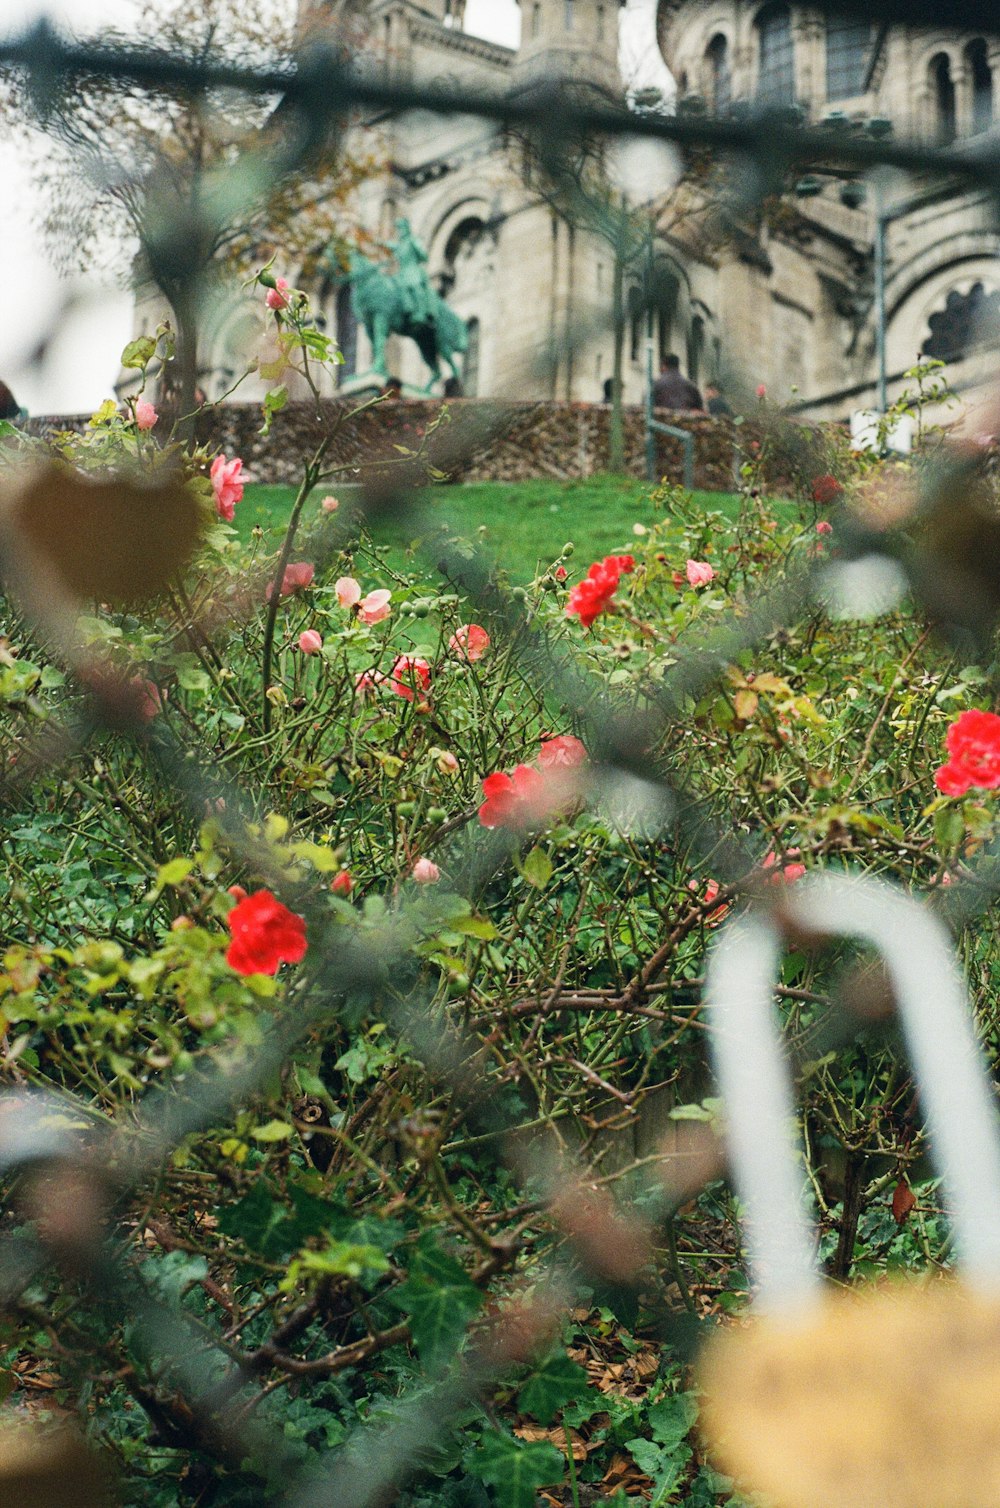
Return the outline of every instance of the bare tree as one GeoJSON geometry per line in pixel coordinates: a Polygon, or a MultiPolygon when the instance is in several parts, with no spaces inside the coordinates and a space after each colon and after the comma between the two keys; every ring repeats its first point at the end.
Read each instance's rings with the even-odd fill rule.
{"type": "MultiPolygon", "coordinates": [[[[345,247],[358,236],[349,209],[352,191],[375,164],[345,146],[346,121],[277,93],[271,97],[208,88],[186,89],[94,75],[64,75],[41,100],[16,79],[7,85],[3,110],[30,142],[46,208],[42,227],[57,259],[66,267],[93,267],[97,261],[153,282],[172,309],[177,329],[181,412],[193,410],[199,370],[199,338],[206,301],[225,278],[278,251],[288,265],[303,266],[332,243],[345,247]]],[[[322,80],[323,69],[332,75],[350,44],[355,0],[343,0],[299,20],[286,0],[154,0],[141,0],[133,33],[110,30],[100,40],[108,47],[145,46],[191,63],[226,62],[322,80]]]]}

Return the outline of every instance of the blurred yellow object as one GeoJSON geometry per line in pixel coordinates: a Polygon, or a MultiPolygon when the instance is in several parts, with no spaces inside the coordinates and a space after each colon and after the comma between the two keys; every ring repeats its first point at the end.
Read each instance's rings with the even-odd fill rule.
{"type": "Polygon", "coordinates": [[[706,1347],[699,1369],[704,1398],[702,1427],[716,1463],[746,1491],[757,1491],[778,1508],[1000,1508],[1000,1295],[986,1297],[956,1282],[941,1280],[928,1287],[899,1282],[860,1292],[832,1291],[801,1318],[767,1316],[719,1332],[706,1347]]]}
{"type": "Polygon", "coordinates": [[[23,1423],[0,1428],[0,1505],[4,1508],[111,1508],[114,1501],[109,1473],[73,1429],[66,1427],[23,1423]]]}

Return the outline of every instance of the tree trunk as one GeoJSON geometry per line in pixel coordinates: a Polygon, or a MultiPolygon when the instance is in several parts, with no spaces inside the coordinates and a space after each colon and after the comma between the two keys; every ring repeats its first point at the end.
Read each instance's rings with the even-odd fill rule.
{"type": "Polygon", "coordinates": [[[186,449],[191,450],[195,441],[195,410],[197,406],[196,394],[198,385],[198,323],[194,298],[185,294],[176,299],[175,310],[177,321],[177,355],[180,383],[178,436],[186,449]]]}
{"type": "Polygon", "coordinates": [[[615,247],[613,262],[613,303],[612,318],[613,340],[613,369],[609,443],[609,468],[613,475],[625,472],[625,456],[623,406],[623,367],[625,334],[624,261],[620,248],[615,247]]]}

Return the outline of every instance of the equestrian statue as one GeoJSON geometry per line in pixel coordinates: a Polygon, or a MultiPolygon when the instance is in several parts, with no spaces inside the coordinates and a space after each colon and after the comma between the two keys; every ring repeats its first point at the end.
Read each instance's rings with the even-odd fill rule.
{"type": "Polygon", "coordinates": [[[428,253],[414,235],[407,218],[397,221],[397,239],[390,244],[398,269],[391,273],[356,250],[351,253],[349,277],[353,313],[365,329],[373,350],[373,372],[387,380],[386,341],[394,333],[414,340],[431,374],[427,391],[441,378],[441,362],[445,362],[459,381],[462,375],[455,358],[468,350],[468,331],[465,322],[451,309],[433,287],[427,271],[428,253]]]}

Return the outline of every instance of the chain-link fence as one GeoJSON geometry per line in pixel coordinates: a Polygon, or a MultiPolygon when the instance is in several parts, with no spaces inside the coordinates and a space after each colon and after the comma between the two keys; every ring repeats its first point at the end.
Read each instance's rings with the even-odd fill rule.
{"type": "MultiPolygon", "coordinates": [[[[453,1426],[544,1349],[582,1290],[626,1311],[641,1298],[649,1334],[686,1356],[698,1327],[676,1253],[674,1213],[721,1166],[714,1138],[666,1151],[656,1135],[626,1166],[642,1217],[613,1197],[621,1173],[600,1161],[605,1130],[628,1127],[655,1103],[641,1073],[623,1089],[564,1034],[553,1057],[600,1106],[583,1137],[530,1138],[519,1129],[534,1118],[491,1057],[504,1021],[464,1007],[460,982],[449,1001],[411,960],[422,936],[466,929],[490,883],[524,856],[502,831],[473,831],[474,810],[437,820],[438,855],[448,851],[448,891],[387,894],[350,930],[288,859],[284,834],[262,825],[255,793],[241,790],[184,718],[150,718],[144,694],[102,642],[80,637],[81,602],[110,603],[108,618],[170,595],[177,629],[226,692],[219,647],[233,622],[258,624],[268,657],[297,535],[290,528],[280,554],[187,598],[182,581],[202,524],[190,490],[165,468],[152,490],[113,467],[85,480],[64,465],[24,473],[19,438],[9,434],[0,559],[13,638],[30,638],[74,688],[56,710],[36,719],[9,703],[1,797],[9,815],[62,770],[80,785],[81,756],[116,742],[89,780],[113,779],[123,757],[196,827],[210,814],[210,844],[306,918],[309,954],[278,1009],[264,998],[241,1047],[206,1048],[155,1083],[130,1082],[127,1109],[114,1118],[100,1096],[32,1091],[31,1031],[6,1065],[0,1149],[14,1213],[0,1251],[4,1305],[21,1325],[30,1320],[76,1368],[88,1347],[103,1384],[116,1372],[159,1448],[197,1464],[189,1501],[375,1504],[393,1501],[443,1452],[453,1426]],[[155,1213],[159,1188],[197,1138],[271,1096],[277,1083],[297,1107],[284,1127],[365,1165],[375,1189],[334,1255],[271,1290],[256,1311],[236,1300],[235,1263],[223,1255],[221,1277],[199,1267],[187,1240],[155,1213]],[[357,1022],[373,1012],[433,1087],[437,1113],[397,1114],[373,1160],[369,1132],[380,1116],[377,1076],[353,1121],[337,1123],[316,1073],[284,1073],[331,1025],[357,1022]],[[413,1344],[420,1359],[394,1400],[301,1462],[266,1401],[324,1382],[328,1421],[360,1373],[413,1344]],[[428,1185],[465,1252],[461,1264],[411,1230],[408,1262],[380,1248],[370,1210],[381,1202],[383,1223],[428,1185]],[[492,1148],[511,1181],[501,1220],[442,1167],[440,1148],[492,1148]],[[179,1286],[147,1261],[150,1247],[176,1256],[179,1286]],[[205,1461],[225,1467],[233,1496],[223,1498],[205,1461]],[[192,1282],[206,1301],[195,1309],[180,1298],[192,1282]]],[[[684,777],[683,726],[721,677],[829,601],[833,576],[869,581],[874,561],[905,572],[919,607],[961,657],[989,664],[998,603],[992,566],[998,524],[975,494],[981,461],[941,448],[919,474],[904,529],[891,530],[857,512],[838,522],[838,560],[792,555],[771,585],[662,651],[669,663],[638,699],[589,669],[483,552],[425,527],[426,496],[395,478],[420,466],[420,444],[407,459],[373,464],[359,500],[322,519],[309,538],[318,573],[356,546],[372,520],[407,518],[412,535],[425,537],[444,591],[472,607],[528,699],[559,711],[589,752],[586,801],[611,812],[629,808],[662,845],[679,845],[718,879],[714,895],[675,912],[633,973],[602,988],[563,984],[566,962],[504,1018],[531,1026],[516,1056],[525,1073],[546,1074],[549,1022],[582,1017],[658,1031],[659,1043],[700,1030],[697,1002],[667,984],[681,944],[739,901],[772,913],[788,942],[805,947],[751,829],[719,823],[698,784],[684,777]]],[[[784,188],[792,174],[824,167],[857,173],[887,168],[997,193],[994,143],[940,148],[813,128],[786,112],[733,118],[628,112],[551,83],[516,97],[410,84],[352,65],[340,48],[312,42],[292,70],[266,71],[67,41],[42,26],[0,45],[0,66],[26,91],[43,126],[74,79],[88,77],[183,92],[238,91],[273,102],[280,131],[231,166],[232,191],[248,205],[284,176],[305,173],[362,109],[477,116],[525,136],[544,132],[547,167],[586,141],[639,136],[714,155],[714,192],[740,199],[784,188]]],[[[802,1032],[798,1060],[813,1063],[851,1039],[889,987],[859,966],[802,1032]]],[[[1000,875],[991,838],[939,900],[956,931],[991,910],[1000,875]]],[[[549,1460],[501,1453],[481,1477],[506,1503],[532,1503],[549,1460]]],[[[69,1443],[49,1460],[62,1501],[103,1501],[112,1490],[69,1443]]],[[[170,224],[149,213],[151,258],[175,284],[200,275],[170,224]]],[[[262,702],[237,735],[268,743],[280,707],[265,671],[262,702]]],[[[929,5],[884,2],[862,7],[883,24],[939,22],[929,5]]],[[[948,23],[993,35],[1000,27],[993,6],[954,4],[948,23]]],[[[344,478],[327,469],[321,442],[298,502],[344,478]]],[[[309,1247],[321,1181],[300,1194],[301,1249],[309,1247]]],[[[262,1233],[253,1261],[273,1275],[276,1263],[262,1233]]],[[[626,848],[625,866],[653,863],[641,841],[626,848]]],[[[194,1205],[215,1220],[212,1195],[191,1185],[194,1205]]],[[[7,995],[46,990],[30,970],[7,995]]],[[[819,11],[854,16],[863,8],[826,0],[819,11]]],[[[10,1479],[30,1483],[38,1465],[13,1466],[10,1479]]],[[[249,1229],[254,1183],[238,1191],[249,1229]]],[[[79,1396],[86,1421],[93,1382],[79,1396]]],[[[95,976],[119,964],[93,959],[95,976]]]]}

